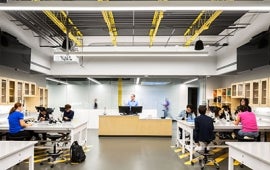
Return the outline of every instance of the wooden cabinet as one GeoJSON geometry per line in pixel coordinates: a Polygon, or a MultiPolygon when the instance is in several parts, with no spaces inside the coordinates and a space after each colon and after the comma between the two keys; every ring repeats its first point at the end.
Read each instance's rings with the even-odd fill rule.
{"type": "Polygon", "coordinates": [[[17,81],[17,100],[18,102],[22,102],[23,100],[23,82],[21,81],[17,81]]]}
{"type": "Polygon", "coordinates": [[[269,79],[265,78],[267,79],[261,79],[260,84],[260,92],[259,90],[260,97],[259,102],[260,100],[260,105],[263,106],[268,106],[269,104],[269,79]]]}
{"type": "MultiPolygon", "coordinates": [[[[30,99],[28,98],[33,98],[33,100],[36,100],[36,97],[40,98],[41,99],[38,95],[37,97],[37,86],[36,83],[23,81],[19,80],[12,79],[4,77],[0,77],[0,89],[1,87],[0,96],[0,104],[13,104],[17,102],[21,102],[22,103],[30,99]]],[[[48,103],[48,90],[45,88],[43,88],[42,97],[42,102],[41,100],[43,106],[47,107],[48,103]]],[[[38,103],[34,106],[38,106],[40,104],[38,103]]],[[[40,101],[38,100],[37,100],[38,102],[40,101]]]]}
{"type": "Polygon", "coordinates": [[[244,98],[248,98],[250,102],[251,94],[251,89],[252,85],[250,81],[246,82],[244,82],[244,98]]]}
{"type": "Polygon", "coordinates": [[[268,78],[266,78],[264,79],[253,80],[252,83],[252,93],[251,91],[252,97],[250,101],[250,105],[253,106],[258,106],[262,107],[270,105],[269,104],[269,99],[268,101],[269,95],[269,89],[268,78]]]}
{"type": "Polygon", "coordinates": [[[213,100],[212,104],[209,105],[221,107],[224,105],[230,105],[231,101],[231,88],[221,88],[213,90],[213,100]]]}
{"type": "Polygon", "coordinates": [[[43,87],[39,87],[39,98],[40,106],[48,107],[48,89],[47,89],[43,87]]]}
{"type": "Polygon", "coordinates": [[[36,83],[30,82],[24,82],[24,96],[35,96],[36,94],[36,83]]]}
{"type": "Polygon", "coordinates": [[[270,89],[269,83],[269,79],[267,78],[262,79],[252,80],[248,81],[239,83],[235,83],[231,85],[232,91],[232,98],[236,98],[237,100],[241,98],[245,98],[249,99],[250,104],[252,107],[256,107],[261,106],[259,107],[269,106],[269,87],[270,89]]]}
{"type": "Polygon", "coordinates": [[[231,97],[234,98],[239,98],[244,97],[244,83],[242,82],[240,83],[235,83],[231,85],[231,91],[232,89],[231,97]]]}
{"type": "Polygon", "coordinates": [[[250,105],[255,106],[259,106],[259,88],[260,80],[255,80],[253,81],[252,82],[252,94],[250,102],[250,105]]]}
{"type": "Polygon", "coordinates": [[[8,103],[13,103],[17,102],[16,99],[15,95],[17,95],[16,86],[16,81],[14,80],[9,79],[8,82],[8,103]]]}

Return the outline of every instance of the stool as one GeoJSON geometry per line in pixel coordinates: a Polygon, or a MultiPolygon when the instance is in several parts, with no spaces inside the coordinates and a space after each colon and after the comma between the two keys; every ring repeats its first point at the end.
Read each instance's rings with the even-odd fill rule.
{"type": "Polygon", "coordinates": [[[52,162],[51,168],[52,168],[54,167],[56,158],[57,158],[62,154],[60,149],[57,153],[56,146],[57,148],[57,142],[56,140],[61,138],[62,136],[63,135],[54,134],[56,135],[47,134],[47,138],[51,139],[51,140],[53,144],[53,152],[47,152],[48,154],[51,158],[51,160],[49,157],[49,161],[52,162]]]}
{"type": "MultiPolygon", "coordinates": [[[[207,148],[208,144],[206,142],[205,145],[203,148],[204,149],[196,152],[200,154],[199,158],[199,162],[201,169],[202,170],[204,170],[205,165],[210,162],[212,162],[215,166],[217,170],[219,170],[220,166],[219,165],[215,160],[213,157],[214,157],[214,153],[211,153],[207,148]],[[211,160],[210,158],[211,156],[211,160]]],[[[194,165],[194,162],[191,161],[191,165],[194,165]]]]}

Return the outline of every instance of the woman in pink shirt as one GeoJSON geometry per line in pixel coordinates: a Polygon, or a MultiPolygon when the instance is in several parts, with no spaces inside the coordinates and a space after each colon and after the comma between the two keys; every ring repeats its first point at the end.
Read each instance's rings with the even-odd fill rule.
{"type": "Polygon", "coordinates": [[[257,123],[255,114],[253,112],[249,111],[248,112],[248,107],[243,105],[239,107],[240,112],[239,113],[234,123],[236,125],[238,125],[241,121],[242,127],[242,129],[238,131],[238,134],[240,138],[242,138],[246,136],[249,137],[255,138],[259,136],[257,123]]]}

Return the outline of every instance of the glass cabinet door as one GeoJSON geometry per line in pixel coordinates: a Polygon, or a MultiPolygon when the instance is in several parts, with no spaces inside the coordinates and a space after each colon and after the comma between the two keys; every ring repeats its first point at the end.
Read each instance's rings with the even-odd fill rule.
{"type": "Polygon", "coordinates": [[[242,84],[238,84],[238,88],[237,91],[238,89],[237,94],[238,97],[242,97],[243,96],[243,92],[244,88],[243,89],[243,84],[241,83],[242,84]]]}
{"type": "Polygon", "coordinates": [[[26,82],[24,84],[24,95],[29,96],[30,94],[30,84],[26,82]]]}
{"type": "Polygon", "coordinates": [[[23,83],[21,82],[17,82],[17,100],[18,102],[22,102],[23,98],[23,83]]]}
{"type": "Polygon", "coordinates": [[[12,103],[16,102],[15,101],[15,82],[16,81],[12,80],[7,81],[9,82],[8,86],[9,84],[9,101],[7,102],[12,103]]]}
{"type": "Polygon", "coordinates": [[[251,82],[246,82],[244,83],[245,87],[245,90],[244,97],[249,99],[250,101],[251,94],[251,90],[250,92],[251,88],[251,82]]]}
{"type": "Polygon", "coordinates": [[[5,104],[6,102],[7,104],[7,88],[8,82],[7,84],[7,79],[1,79],[1,103],[5,104]]]}
{"type": "Polygon", "coordinates": [[[267,104],[268,92],[268,81],[267,79],[263,79],[259,82],[261,83],[260,90],[260,103],[261,105],[265,105],[265,107],[268,103],[267,104]]]}
{"type": "Polygon", "coordinates": [[[232,84],[231,87],[231,97],[236,97],[236,91],[237,85],[236,84],[232,84]]]}
{"type": "Polygon", "coordinates": [[[31,89],[30,93],[31,91],[30,95],[35,96],[36,94],[36,84],[32,83],[31,84],[31,89]]]}
{"type": "Polygon", "coordinates": [[[44,96],[44,92],[43,91],[44,89],[43,88],[39,88],[39,93],[40,97],[39,95],[40,99],[40,106],[43,106],[44,100],[43,102],[44,96]]]}
{"type": "Polygon", "coordinates": [[[252,84],[253,89],[252,92],[252,101],[253,105],[258,105],[259,103],[259,82],[258,81],[254,81],[252,84]]]}

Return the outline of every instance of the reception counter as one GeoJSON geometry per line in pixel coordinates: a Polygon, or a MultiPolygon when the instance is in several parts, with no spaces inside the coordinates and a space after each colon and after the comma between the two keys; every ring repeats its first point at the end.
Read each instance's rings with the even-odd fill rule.
{"type": "Polygon", "coordinates": [[[100,115],[99,118],[99,136],[165,136],[170,137],[172,134],[172,120],[170,119],[156,119],[146,118],[140,119],[139,116],[130,116],[110,115],[108,116],[104,115],[100,115]]]}

